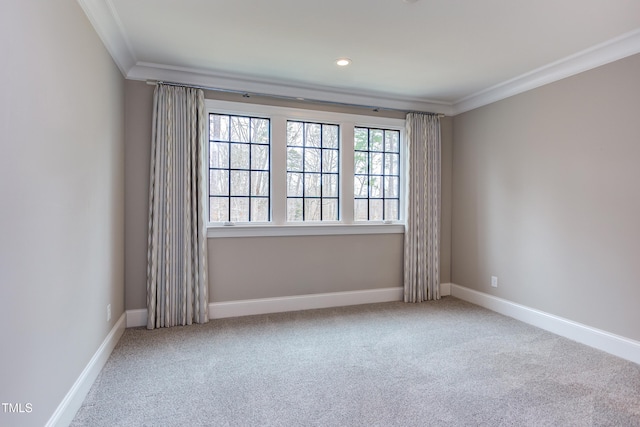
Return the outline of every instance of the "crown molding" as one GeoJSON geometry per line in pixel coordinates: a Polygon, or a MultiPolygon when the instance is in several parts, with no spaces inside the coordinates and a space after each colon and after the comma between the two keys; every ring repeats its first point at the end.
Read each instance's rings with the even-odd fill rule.
{"type": "Polygon", "coordinates": [[[251,76],[240,76],[195,69],[142,62],[138,62],[111,0],[77,0],[86,15],[124,76],[132,80],[156,80],[266,95],[299,98],[317,101],[341,103],[411,111],[426,111],[448,115],[456,115],[539,87],[635,54],[640,53],[640,28],[493,86],[457,100],[453,103],[441,101],[399,96],[395,97],[373,92],[346,91],[338,88],[307,85],[293,85],[280,81],[259,80],[251,76]]]}
{"type": "Polygon", "coordinates": [[[453,102],[453,116],[527,91],[589,70],[624,58],[635,54],[640,53],[640,28],[567,57],[531,71],[519,76],[453,102]]]}
{"type": "Polygon", "coordinates": [[[121,72],[125,76],[137,61],[129,41],[125,34],[120,20],[111,0],[77,0],[79,4],[121,72]]]}
{"type": "Polygon", "coordinates": [[[420,111],[451,115],[452,111],[452,103],[404,97],[391,97],[381,94],[366,92],[345,91],[341,89],[330,87],[307,85],[292,85],[279,81],[261,80],[248,76],[240,76],[182,67],[170,66],[152,63],[139,62],[126,73],[126,78],[132,80],[153,80],[171,82],[222,90],[246,92],[251,94],[291,98],[300,98],[311,101],[328,102],[411,111],[420,111]]]}

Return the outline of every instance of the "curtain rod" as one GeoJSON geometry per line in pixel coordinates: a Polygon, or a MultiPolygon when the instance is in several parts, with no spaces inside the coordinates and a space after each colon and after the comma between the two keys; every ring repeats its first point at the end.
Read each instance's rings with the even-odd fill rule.
{"type": "Polygon", "coordinates": [[[319,104],[368,109],[377,112],[382,110],[387,111],[398,112],[407,114],[410,113],[415,113],[436,115],[440,118],[446,117],[446,114],[421,111],[409,110],[375,106],[360,104],[329,101],[307,98],[301,98],[289,96],[277,95],[220,88],[196,85],[184,84],[173,82],[153,80],[146,80],[147,85],[153,85],[162,84],[172,86],[180,86],[212,91],[236,94],[242,95],[245,99],[254,96],[272,98],[289,101],[306,102],[319,104]]]}

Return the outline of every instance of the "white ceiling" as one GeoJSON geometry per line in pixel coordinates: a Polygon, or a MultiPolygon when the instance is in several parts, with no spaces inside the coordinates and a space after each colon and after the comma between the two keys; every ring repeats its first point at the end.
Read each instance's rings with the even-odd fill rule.
{"type": "Polygon", "coordinates": [[[131,79],[154,79],[266,94],[309,98],[393,108],[421,109],[448,114],[455,114],[624,57],[640,52],[640,0],[420,0],[414,3],[394,0],[78,0],[125,76],[131,79]],[[333,61],[340,57],[348,57],[354,62],[346,68],[338,68],[333,61]]]}

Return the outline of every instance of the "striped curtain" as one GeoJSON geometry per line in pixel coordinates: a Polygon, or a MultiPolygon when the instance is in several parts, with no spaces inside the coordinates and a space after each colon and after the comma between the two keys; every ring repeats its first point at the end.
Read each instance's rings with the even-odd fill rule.
{"type": "Polygon", "coordinates": [[[208,310],[207,252],[205,206],[206,197],[205,162],[206,115],[203,90],[159,84],[155,87],[154,98],[150,182],[147,287],[148,329],[208,322],[208,310]]]}
{"type": "Polygon", "coordinates": [[[439,254],[440,226],[441,157],[440,120],[438,115],[414,113],[408,113],[406,120],[409,154],[407,223],[405,233],[404,262],[404,302],[412,302],[440,299],[439,254]]]}

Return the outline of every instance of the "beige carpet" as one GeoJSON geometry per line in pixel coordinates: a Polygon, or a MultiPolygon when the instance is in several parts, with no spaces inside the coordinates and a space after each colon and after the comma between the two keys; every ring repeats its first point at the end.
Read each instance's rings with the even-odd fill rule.
{"type": "Polygon", "coordinates": [[[126,330],[71,425],[77,426],[640,426],[640,366],[456,299],[447,296],[440,301],[419,304],[389,303],[215,320],[207,324],[149,331],[139,328],[126,330]]]}

